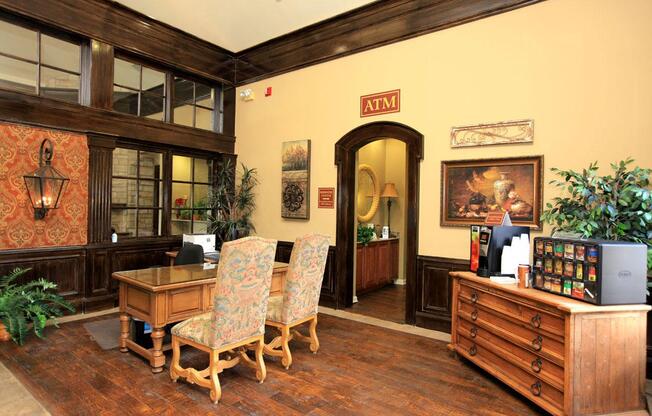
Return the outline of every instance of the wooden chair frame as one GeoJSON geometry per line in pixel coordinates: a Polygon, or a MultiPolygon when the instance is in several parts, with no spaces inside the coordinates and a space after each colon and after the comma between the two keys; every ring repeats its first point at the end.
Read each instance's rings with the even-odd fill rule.
{"type": "Polygon", "coordinates": [[[244,340],[215,349],[185,338],[173,335],[172,340],[173,357],[170,367],[170,376],[173,382],[177,382],[179,377],[183,377],[191,384],[197,384],[210,390],[210,398],[216,405],[221,397],[221,387],[217,375],[225,369],[231,368],[241,362],[252,368],[256,369],[256,377],[261,384],[266,379],[266,368],[263,357],[264,335],[260,335],[248,338],[244,340]],[[210,362],[206,369],[199,371],[193,368],[184,368],[180,366],[180,349],[181,345],[188,345],[208,353],[210,362]],[[248,350],[255,350],[255,362],[247,354],[248,350]],[[226,359],[219,359],[221,353],[227,353],[226,359]]]}
{"type": "Polygon", "coordinates": [[[266,320],[266,325],[276,327],[280,333],[269,343],[264,345],[263,350],[265,354],[272,356],[282,357],[281,363],[287,371],[292,363],[292,356],[289,345],[289,342],[294,339],[311,344],[310,349],[315,355],[320,346],[316,331],[318,320],[316,313],[307,317],[288,324],[283,323],[270,320],[266,320]],[[291,332],[292,328],[296,327],[309,321],[309,336],[302,335],[297,329],[291,332]]]}

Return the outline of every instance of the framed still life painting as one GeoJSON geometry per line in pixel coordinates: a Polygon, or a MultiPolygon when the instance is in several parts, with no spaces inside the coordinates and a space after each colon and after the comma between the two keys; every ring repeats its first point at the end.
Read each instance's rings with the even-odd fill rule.
{"type": "Polygon", "coordinates": [[[543,155],[522,157],[493,159],[442,161],[441,195],[441,226],[466,226],[483,222],[489,212],[496,211],[508,212],[514,225],[527,226],[537,229],[541,229],[543,161],[543,155]]]}
{"type": "Polygon", "coordinates": [[[310,175],[310,140],[299,140],[283,142],[282,147],[282,181],[281,210],[282,218],[299,219],[309,219],[310,175]]]}

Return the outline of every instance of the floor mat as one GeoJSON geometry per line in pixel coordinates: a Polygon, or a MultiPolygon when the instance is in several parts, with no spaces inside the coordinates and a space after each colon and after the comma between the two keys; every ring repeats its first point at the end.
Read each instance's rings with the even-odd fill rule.
{"type": "Polygon", "coordinates": [[[83,325],[86,330],[103,350],[107,350],[115,348],[119,346],[120,328],[120,323],[119,318],[111,318],[103,320],[86,323],[83,325]]]}

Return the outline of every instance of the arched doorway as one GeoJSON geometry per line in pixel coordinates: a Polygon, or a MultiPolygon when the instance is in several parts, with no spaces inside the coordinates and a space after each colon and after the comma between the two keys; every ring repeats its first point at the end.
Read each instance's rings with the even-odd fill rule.
{"type": "Polygon", "coordinates": [[[374,122],[357,127],[342,137],[335,145],[335,162],[338,167],[337,192],[336,268],[337,290],[337,303],[339,307],[351,306],[353,298],[354,248],[355,243],[354,232],[355,201],[354,200],[356,169],[355,154],[362,146],[383,138],[392,138],[404,142],[406,146],[406,168],[407,172],[406,187],[407,191],[406,208],[406,246],[405,250],[406,266],[406,323],[414,324],[415,319],[416,264],[418,249],[419,181],[420,162],[423,157],[423,135],[409,126],[393,122],[374,122]]]}

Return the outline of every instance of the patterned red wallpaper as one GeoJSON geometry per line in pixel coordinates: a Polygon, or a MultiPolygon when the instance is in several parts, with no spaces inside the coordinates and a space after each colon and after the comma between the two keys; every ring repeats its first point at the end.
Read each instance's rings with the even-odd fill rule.
{"type": "Polygon", "coordinates": [[[0,123],[0,250],[53,246],[85,245],[87,241],[88,187],[89,152],[85,135],[61,131],[44,129],[23,125],[0,123]],[[70,179],[62,194],[59,208],[48,212],[45,220],[34,220],[34,214],[22,176],[33,171],[38,167],[38,158],[40,144],[44,138],[49,138],[54,147],[53,167],[70,179]]]}

